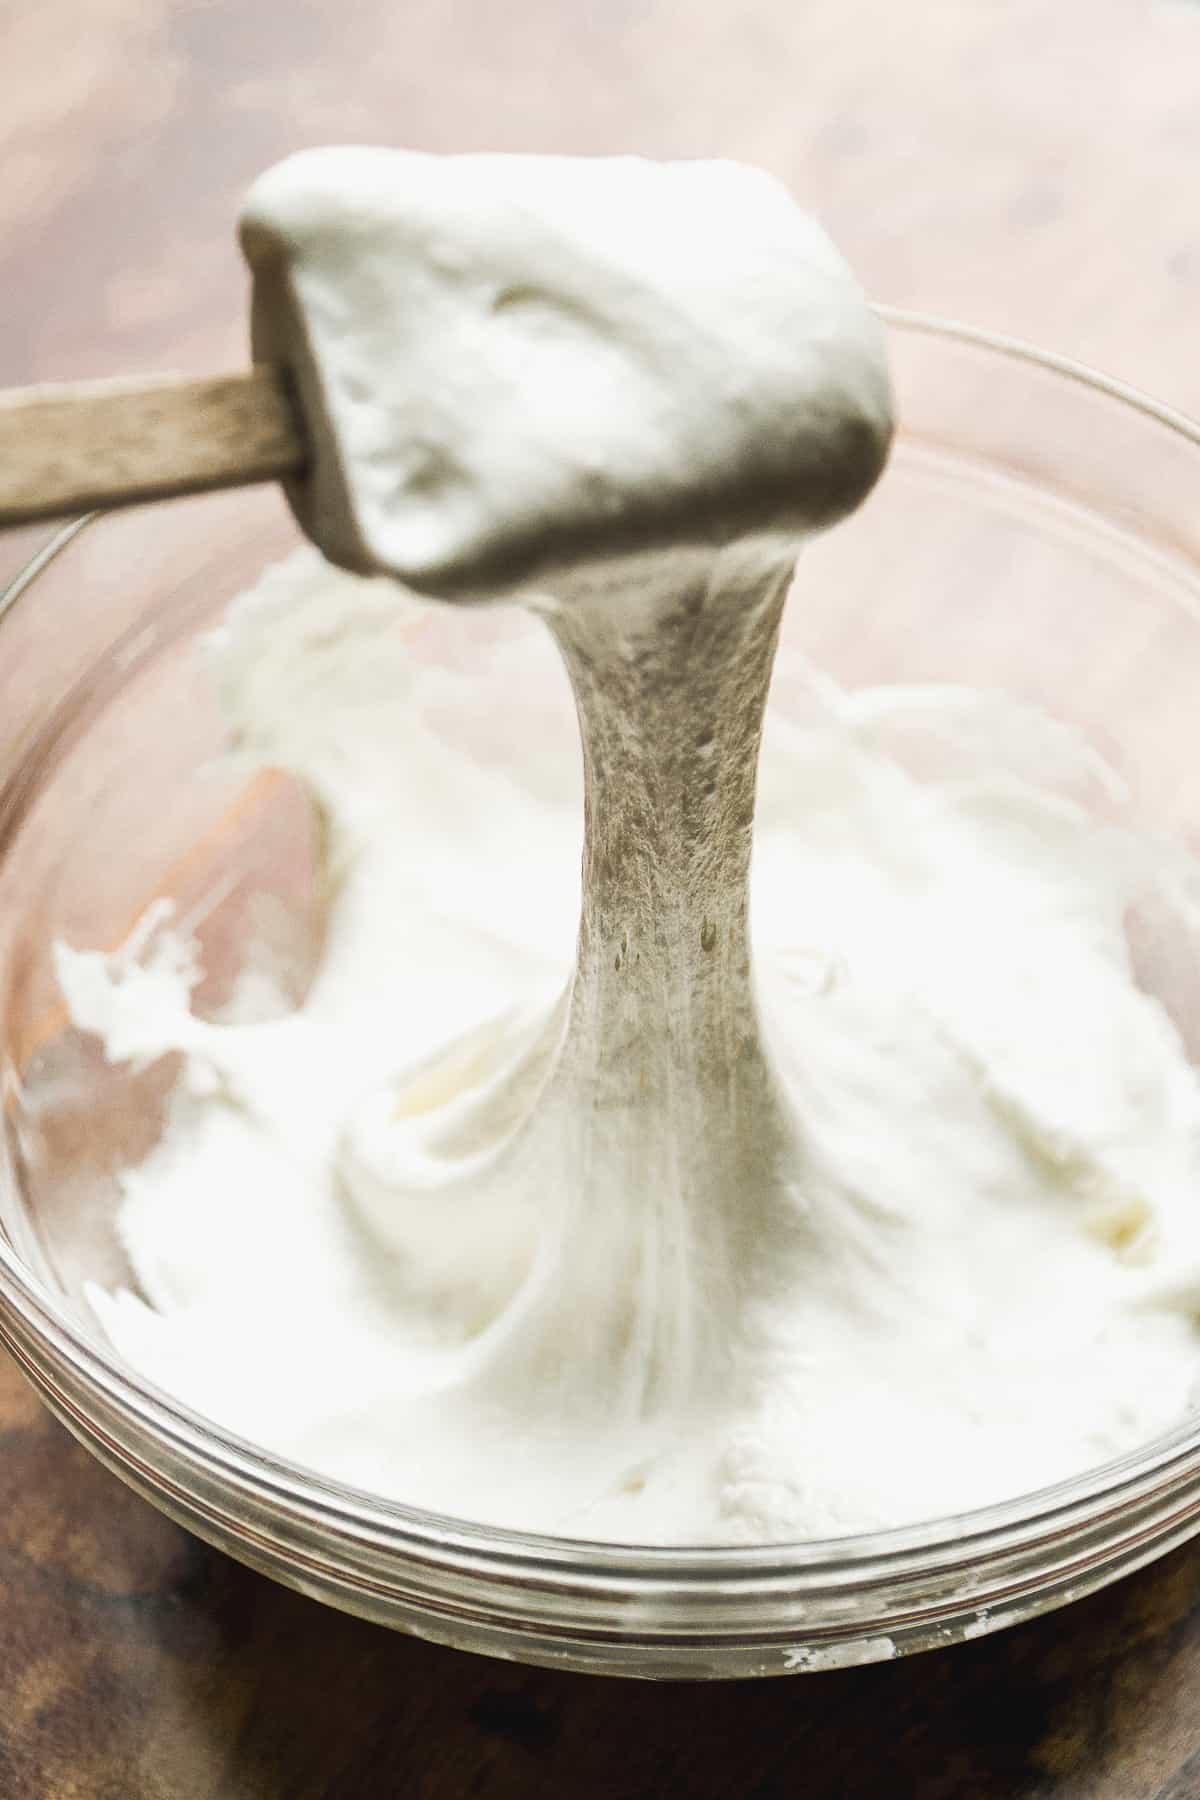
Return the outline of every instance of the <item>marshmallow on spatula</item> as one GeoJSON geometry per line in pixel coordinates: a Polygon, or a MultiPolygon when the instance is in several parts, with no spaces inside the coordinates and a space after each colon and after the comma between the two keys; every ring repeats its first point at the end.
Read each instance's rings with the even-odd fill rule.
{"type": "Polygon", "coordinates": [[[374,147],[303,151],[266,172],[251,189],[241,219],[242,243],[254,277],[252,332],[255,358],[284,364],[296,386],[313,453],[306,474],[287,486],[298,521],[330,559],[360,573],[389,573],[426,592],[461,596],[552,583],[555,573],[584,562],[677,545],[719,545],[751,532],[804,533],[833,522],[860,502],[881,470],[891,434],[890,394],[879,325],[829,238],[771,177],[736,164],[488,155],[435,156],[374,147]]]}

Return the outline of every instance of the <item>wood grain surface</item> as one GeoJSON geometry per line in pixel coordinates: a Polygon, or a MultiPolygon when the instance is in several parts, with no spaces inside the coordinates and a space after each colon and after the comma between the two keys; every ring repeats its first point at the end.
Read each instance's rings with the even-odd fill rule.
{"type": "Polygon", "coordinates": [[[281,479],[303,467],[307,449],[280,370],[262,365],[232,374],[198,377],[157,377],[46,384],[0,391],[0,528],[42,520],[61,520],[95,508],[111,508],[281,479]]]}
{"type": "MultiPolygon", "coordinates": [[[[437,149],[489,147],[737,155],[771,167],[824,216],[878,299],[967,318],[1065,351],[1200,412],[1200,7],[1187,0],[488,0],[44,0],[0,0],[0,385],[179,370],[200,376],[245,362],[244,281],[231,227],[240,190],[266,162],[307,142],[373,140],[437,149]]],[[[422,1645],[340,1617],[242,1570],[162,1519],[74,1447],[7,1365],[0,1367],[0,1800],[223,1800],[493,1796],[685,1796],[1062,1800],[1200,1800],[1200,1547],[1183,1551],[1116,1588],[1029,1627],[906,1663],[759,1685],[647,1687],[523,1670],[422,1645]]],[[[24,542],[0,542],[0,572],[21,560],[24,542]]]]}

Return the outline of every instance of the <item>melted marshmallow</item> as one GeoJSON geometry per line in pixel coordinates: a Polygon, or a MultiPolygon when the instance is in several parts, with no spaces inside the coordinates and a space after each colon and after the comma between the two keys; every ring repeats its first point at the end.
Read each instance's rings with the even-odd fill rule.
{"type": "MultiPolygon", "coordinates": [[[[572,1279],[573,1312],[548,1315],[553,1335],[540,1369],[510,1361],[502,1325],[521,1315],[530,1266],[570,1252],[555,1236],[570,1196],[535,1185],[498,1233],[476,1214],[438,1219],[414,1205],[381,1250],[354,1171],[387,1166],[389,1130],[453,1113],[500,1068],[521,1068],[567,985],[579,892],[580,770],[571,698],[546,633],[520,613],[456,614],[330,569],[308,551],[269,574],[208,648],[210,668],[240,756],[296,771],[322,808],[335,883],[322,966],[300,1010],[259,1023],[211,1023],[189,1013],[187,951],[157,919],[151,943],[113,957],[60,949],[59,969],[75,1020],[124,1058],[180,1048],[187,1058],[161,1145],[123,1177],[121,1228],[140,1290],[92,1296],[106,1333],[141,1371],[233,1430],[334,1476],[411,1502],[521,1528],[664,1542],[772,1540],[911,1522],[1023,1492],[1137,1445],[1184,1413],[1198,1366],[1191,1302],[1200,1268],[1200,1091],[1173,1026],[1132,977],[1124,918],[1168,874],[1151,847],[1095,820],[1080,797],[1109,777],[1083,743],[1017,703],[967,691],[878,689],[847,696],[794,660],[779,671],[763,749],[751,918],[764,1031],[803,1146],[793,1225],[774,1232],[733,1315],[723,1281],[692,1266],[700,1304],[718,1309],[731,1346],[733,1377],[641,1409],[624,1405],[615,1362],[594,1356],[603,1285],[572,1279]],[[399,1122],[365,1102],[385,1072],[425,1064],[396,1094],[399,1122]],[[547,1365],[570,1384],[560,1407],[547,1365]]],[[[653,1213],[648,1177],[634,1197],[653,1213]]]]}
{"type": "Polygon", "coordinates": [[[254,1024],[193,1017],[194,957],[157,920],[113,959],[61,949],[58,968],[75,1019],[118,1057],[185,1056],[163,1141],[125,1180],[121,1227],[141,1292],[94,1297],[104,1327],[131,1360],[217,1420],[330,1473],[426,1506],[518,1527],[663,1541],[771,1540],[937,1515],[1037,1485],[1134,1444],[1184,1411],[1197,1363],[1187,1292],[1161,1277],[1196,1260],[1197,1082],[1165,1014],[1134,985],[1123,925],[1155,858],[1092,820],[1070,791],[1088,753],[1046,721],[968,694],[842,696],[807,674],[769,734],[758,813],[752,963],[749,873],[760,723],[792,560],[802,536],[851,510],[879,474],[891,427],[879,330],[835,251],[774,184],[745,170],[343,151],[293,159],[257,184],[243,226],[255,278],[256,348],[290,365],[313,439],[313,464],[291,500],[332,558],[459,598],[510,589],[542,622],[449,613],[302,555],[238,608],[212,654],[219,694],[241,753],[296,772],[320,806],[331,880],[329,939],[301,1010],[254,1024]],[[914,730],[986,747],[971,778],[916,778],[893,744],[914,730]],[[1012,744],[1037,751],[1035,781],[1015,777],[1012,744]]]}
{"type": "Polygon", "coordinates": [[[440,157],[388,149],[350,147],[300,152],[256,181],[242,211],[242,241],[254,275],[254,353],[291,368],[313,450],[312,469],[288,490],[302,525],[329,557],[361,572],[389,572],[424,592],[455,593],[561,581],[587,560],[677,544],[719,544],[751,531],[804,532],[848,512],[876,479],[890,435],[890,397],[880,327],[846,265],[822,230],[769,175],[730,163],[480,155],[440,157]]]}

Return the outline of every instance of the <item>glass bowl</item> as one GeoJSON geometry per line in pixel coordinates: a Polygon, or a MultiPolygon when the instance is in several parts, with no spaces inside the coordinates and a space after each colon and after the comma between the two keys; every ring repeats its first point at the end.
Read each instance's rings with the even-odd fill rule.
{"type": "MultiPolygon", "coordinates": [[[[741,1677],[854,1665],[973,1637],[1068,1602],[1162,1554],[1200,1528],[1200,1425],[1191,1420],[1125,1458],[1019,1500],[897,1531],[767,1548],[646,1549],[524,1535],[430,1514],[331,1482],[232,1436],[132,1372],[104,1343],[86,1306],[85,1282],[121,1280],[126,1264],[114,1226],[115,1171],[153,1143],[174,1071],[169,1059],[139,1073],[106,1066],[92,1042],[68,1029],[52,974],[52,942],[114,947],[155,894],[170,893],[199,930],[206,974],[196,1004],[218,1006],[250,942],[267,944],[299,995],[320,949],[317,829],[305,793],[282,773],[242,777],[206,766],[222,735],[192,644],[265,562],[297,541],[276,494],[267,490],[127,514],[67,532],[18,579],[0,606],[0,1049],[5,1103],[0,1169],[0,1336],[54,1413],[102,1462],[179,1522],[246,1563],[322,1601],[453,1646],[534,1663],[641,1677],[741,1677]]],[[[1200,846],[1200,725],[1200,426],[1058,358],[956,326],[887,313],[902,425],[890,471],[863,511],[805,551],[784,637],[843,682],[958,682],[1008,689],[1082,731],[1126,777],[1129,818],[1194,850],[1200,846]]],[[[1164,923],[1142,919],[1134,947],[1140,979],[1162,999],[1200,1062],[1200,957],[1164,923]]]]}

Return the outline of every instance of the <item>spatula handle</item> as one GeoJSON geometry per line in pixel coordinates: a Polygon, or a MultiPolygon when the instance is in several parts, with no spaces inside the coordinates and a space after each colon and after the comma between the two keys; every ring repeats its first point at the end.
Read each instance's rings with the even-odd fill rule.
{"type": "Polygon", "coordinates": [[[183,378],[77,383],[0,392],[0,529],[92,510],[268,481],[299,472],[306,458],[302,428],[279,368],[261,364],[242,374],[197,379],[183,378]]]}

